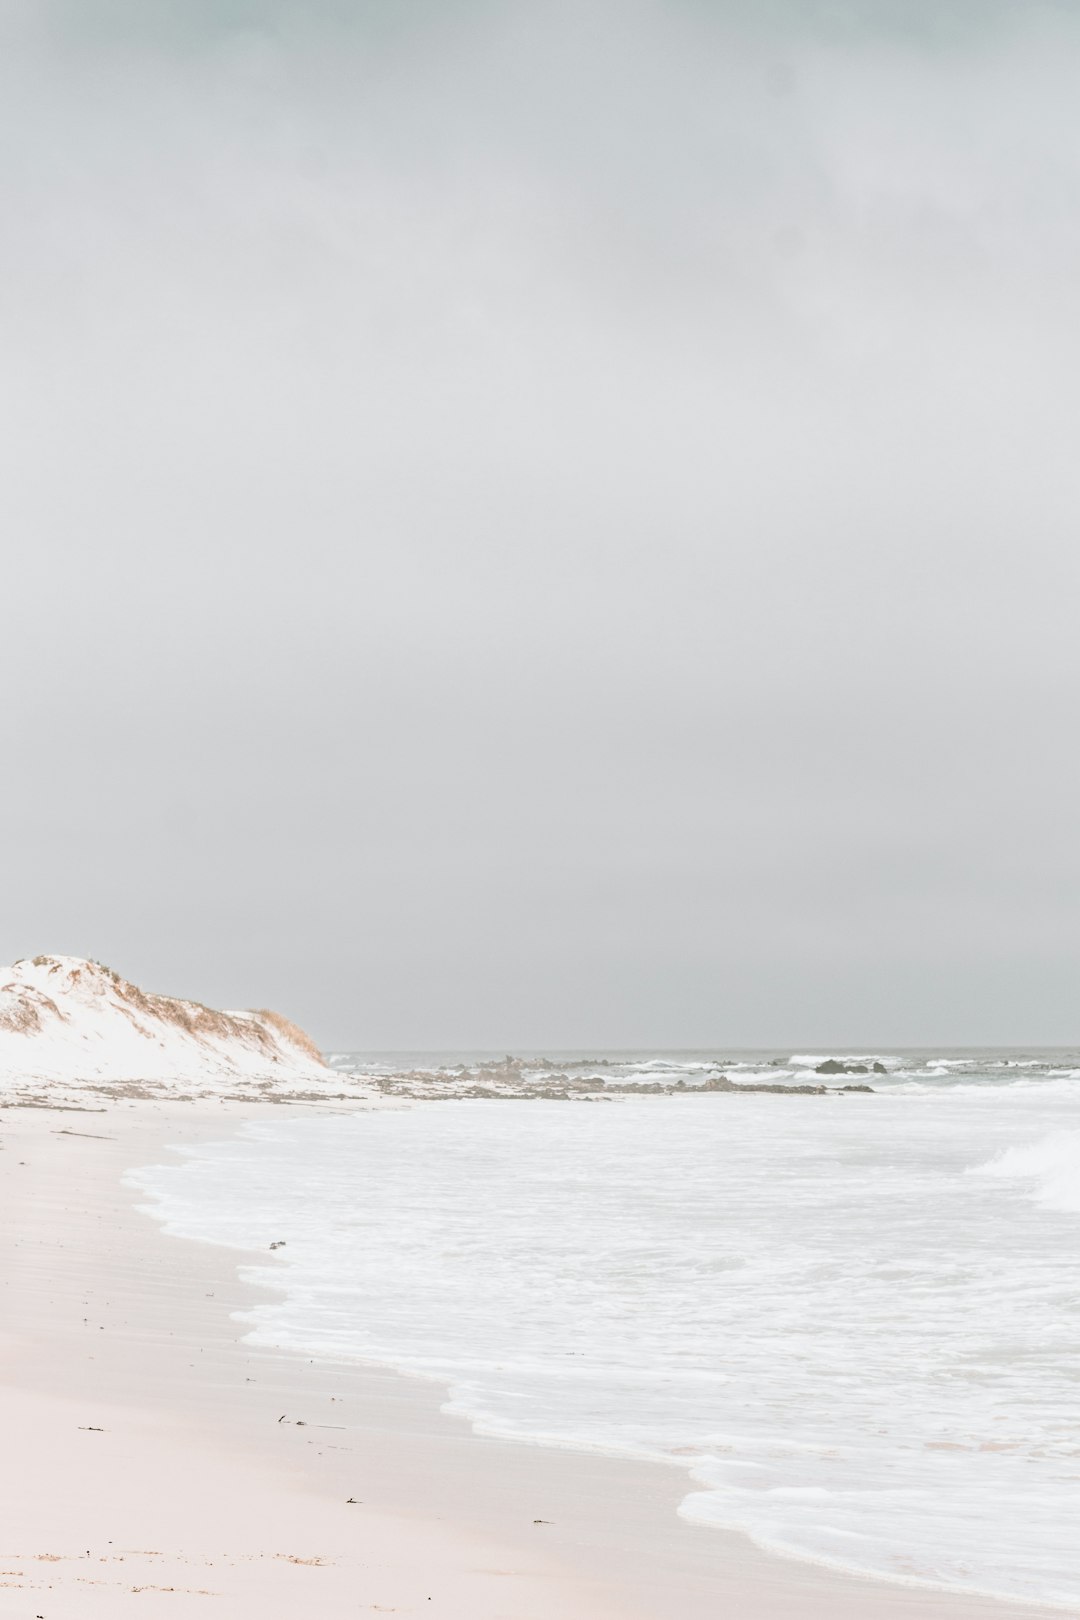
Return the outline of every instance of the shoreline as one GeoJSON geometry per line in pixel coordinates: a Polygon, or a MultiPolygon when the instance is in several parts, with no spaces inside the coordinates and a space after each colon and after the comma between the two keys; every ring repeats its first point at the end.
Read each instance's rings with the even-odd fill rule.
{"type": "Polygon", "coordinates": [[[675,1512],[687,1486],[683,1471],[647,1462],[488,1438],[440,1410],[444,1387],[379,1368],[314,1362],[245,1345],[233,1313],[266,1295],[238,1278],[240,1265],[267,1257],[166,1235],[121,1176],[161,1158],[169,1146],[228,1137],[249,1120],[280,1116],[280,1105],[120,1101],[99,1112],[54,1109],[40,1097],[32,1107],[0,1107],[0,1418],[6,1443],[0,1467],[0,1616],[113,1617],[137,1594],[146,1613],[275,1617],[387,1612],[476,1620],[714,1620],[718,1609],[749,1620],[939,1617],[943,1620],[1032,1620],[1065,1610],[873,1580],[761,1551],[740,1533],[693,1525],[675,1512]]]}

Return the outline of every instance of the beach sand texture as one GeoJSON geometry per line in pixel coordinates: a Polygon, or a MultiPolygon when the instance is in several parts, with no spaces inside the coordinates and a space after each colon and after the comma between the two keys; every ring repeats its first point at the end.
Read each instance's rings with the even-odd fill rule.
{"type": "Polygon", "coordinates": [[[694,1527],[675,1516],[686,1479],[672,1469],[480,1439],[440,1412],[438,1388],[384,1371],[313,1364],[249,1348],[231,1315],[253,1297],[236,1276],[237,1252],[165,1237],[121,1182],[125,1169],[161,1160],[167,1144],[222,1137],[255,1113],[248,1105],[129,1102],[90,1112],[6,1106],[0,1120],[0,1617],[113,1620],[125,1614],[263,1620],[391,1614],[446,1620],[784,1620],[908,1620],[917,1615],[952,1620],[1030,1620],[1049,1611],[855,1579],[760,1552],[740,1536],[694,1527]]]}

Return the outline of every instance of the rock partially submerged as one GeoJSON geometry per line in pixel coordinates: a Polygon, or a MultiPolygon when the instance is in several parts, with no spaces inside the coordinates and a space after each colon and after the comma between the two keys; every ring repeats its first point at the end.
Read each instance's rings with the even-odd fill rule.
{"type": "MultiPolygon", "coordinates": [[[[793,1084],[754,1082],[734,1082],[724,1076],[707,1079],[700,1088],[709,1091],[727,1091],[787,1094],[817,1095],[855,1092],[870,1093],[874,1089],[866,1084],[831,1086],[816,1084],[793,1084]]],[[[846,1073],[868,1071],[855,1069],[842,1071],[846,1073]]]]}
{"type": "MultiPolygon", "coordinates": [[[[575,1074],[572,1062],[559,1067],[546,1060],[525,1060],[509,1057],[503,1060],[389,1072],[373,1072],[365,1078],[384,1097],[414,1100],[530,1100],[593,1101],[635,1097],[677,1096],[686,1098],[712,1093],[820,1096],[874,1092],[868,1084],[785,1083],[732,1078],[719,1070],[700,1080],[619,1080],[595,1072],[575,1074]]],[[[611,1068],[608,1060],[587,1060],[590,1071],[611,1068]]]]}
{"type": "Polygon", "coordinates": [[[852,1060],[841,1060],[830,1058],[817,1065],[814,1072],[824,1075],[844,1075],[873,1073],[885,1075],[888,1071],[885,1066],[878,1060],[874,1060],[872,1064],[868,1064],[852,1060]]]}
{"type": "Polygon", "coordinates": [[[245,1090],[272,1088],[280,1084],[339,1082],[309,1036],[272,1011],[219,1012],[192,1001],[145,992],[100,963],[64,956],[39,956],[0,970],[0,1099],[34,1081],[65,1082],[100,1088],[126,1086],[129,1093],[172,1091],[188,1094],[225,1089],[235,1082],[246,1082],[245,1090]]]}

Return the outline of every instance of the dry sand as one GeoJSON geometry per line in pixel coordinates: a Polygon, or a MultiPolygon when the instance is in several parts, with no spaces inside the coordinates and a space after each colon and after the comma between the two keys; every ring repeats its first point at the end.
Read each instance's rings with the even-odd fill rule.
{"type": "Polygon", "coordinates": [[[742,1537],[690,1526],[674,1513],[687,1481],[678,1470],[484,1440],[440,1412],[437,1388],[380,1371],[319,1365],[250,1349],[231,1315],[253,1298],[236,1277],[236,1252],[165,1237],[120,1182],[125,1168],[161,1161],[167,1144],[228,1135],[252,1108],[121,1102],[102,1113],[0,1108],[0,1615],[4,1620],[216,1616],[224,1620],[327,1620],[385,1613],[439,1620],[889,1620],[1031,1620],[1048,1612],[854,1579],[759,1552],[742,1537]]]}

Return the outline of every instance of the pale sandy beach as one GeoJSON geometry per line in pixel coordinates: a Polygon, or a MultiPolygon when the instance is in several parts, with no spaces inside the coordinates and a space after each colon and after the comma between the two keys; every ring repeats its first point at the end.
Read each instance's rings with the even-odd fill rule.
{"type": "Polygon", "coordinates": [[[1014,1620],[1045,1611],[853,1579],[760,1552],[740,1536],[692,1527],[674,1513],[686,1476],[674,1470],[481,1439],[440,1411],[436,1387],[375,1370],[316,1365],[249,1349],[230,1314],[252,1297],[236,1276],[236,1252],[166,1237],[120,1180],[125,1169],[161,1160],[167,1144],[225,1135],[254,1111],[237,1105],[117,1103],[104,1113],[6,1107],[0,1114],[0,1268],[3,1328],[0,1397],[0,1617],[58,1620],[123,1615],[281,1617],[388,1613],[458,1620],[701,1620],[718,1614],[765,1620],[791,1616],[1014,1620]]]}

